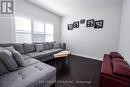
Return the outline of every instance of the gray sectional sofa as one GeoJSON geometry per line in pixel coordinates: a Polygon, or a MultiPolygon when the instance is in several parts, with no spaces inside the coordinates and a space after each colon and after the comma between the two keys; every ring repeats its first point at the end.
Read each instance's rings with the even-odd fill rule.
{"type": "Polygon", "coordinates": [[[53,84],[55,83],[56,77],[56,69],[53,67],[42,62],[52,59],[53,59],[53,54],[61,51],[66,49],[66,45],[65,43],[51,42],[42,42],[40,43],[33,43],[29,44],[25,43],[10,43],[0,44],[0,51],[4,51],[2,52],[0,52],[0,87],[49,87],[53,84]],[[12,49],[11,47],[17,51],[10,51],[10,49],[8,53],[7,49],[8,47],[12,49]],[[5,54],[11,55],[9,57],[5,56],[5,54]],[[15,59],[8,59],[8,57],[13,58],[15,59]],[[22,56],[22,60],[20,59],[19,61],[19,57],[21,58],[22,56]],[[21,61],[24,62],[24,63],[19,62],[21,61]],[[7,59],[6,61],[4,60],[7,59]]]}

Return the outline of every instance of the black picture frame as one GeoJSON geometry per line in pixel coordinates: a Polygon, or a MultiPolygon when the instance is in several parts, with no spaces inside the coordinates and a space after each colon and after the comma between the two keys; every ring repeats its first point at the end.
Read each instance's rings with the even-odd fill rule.
{"type": "Polygon", "coordinates": [[[94,26],[95,29],[102,28],[103,28],[104,20],[96,20],[94,26]]]}
{"type": "Polygon", "coordinates": [[[77,22],[73,22],[73,28],[79,28],[79,21],[75,21],[77,22]]]}
{"type": "Polygon", "coordinates": [[[94,27],[94,19],[89,19],[91,20],[87,20],[86,25],[86,27],[94,27]]]}
{"type": "Polygon", "coordinates": [[[85,19],[81,19],[80,22],[80,24],[84,24],[85,23],[85,19]]]}
{"type": "Polygon", "coordinates": [[[73,24],[68,24],[68,30],[73,30],[73,24]]]}

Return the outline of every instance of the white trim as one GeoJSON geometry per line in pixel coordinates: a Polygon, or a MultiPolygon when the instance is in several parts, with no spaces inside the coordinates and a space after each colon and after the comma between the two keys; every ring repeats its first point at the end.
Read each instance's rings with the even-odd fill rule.
{"type": "Polygon", "coordinates": [[[84,55],[76,53],[71,52],[73,53],[70,54],[75,55],[87,58],[98,60],[102,61],[102,58],[95,57],[84,55]]]}

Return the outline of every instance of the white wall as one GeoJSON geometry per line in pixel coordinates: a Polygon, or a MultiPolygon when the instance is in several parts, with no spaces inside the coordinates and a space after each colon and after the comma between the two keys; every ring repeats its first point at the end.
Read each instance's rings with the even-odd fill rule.
{"type": "Polygon", "coordinates": [[[118,49],[119,34],[120,28],[120,17],[121,11],[120,6],[111,6],[109,7],[86,10],[87,11],[83,13],[79,13],[81,12],[77,10],[77,15],[67,16],[62,18],[62,41],[66,43],[69,50],[74,54],[87,57],[98,59],[100,60],[104,54],[105,53],[109,53],[111,51],[117,51],[118,49]],[[103,29],[96,30],[93,28],[87,28],[86,29],[85,24],[80,24],[80,27],[77,29],[71,30],[73,31],[68,31],[67,28],[67,24],[71,24],[75,21],[77,21],[81,19],[94,19],[98,20],[99,19],[103,19],[104,21],[104,25],[103,29]]]}
{"type": "Polygon", "coordinates": [[[13,28],[12,24],[13,26],[13,20],[12,22],[13,18],[14,17],[0,17],[0,43],[6,43],[14,41],[13,40],[12,33],[12,28],[13,30],[12,26],[13,28]]]}
{"type": "MultiPolygon", "coordinates": [[[[18,15],[28,17],[39,20],[49,23],[53,23],[54,25],[54,39],[55,41],[59,41],[61,40],[60,36],[61,24],[60,25],[61,21],[60,23],[61,19],[61,17],[56,15],[56,14],[50,12],[46,10],[32,4],[28,2],[25,1],[27,0],[15,0],[15,15],[18,15]]],[[[14,25],[14,16],[8,17],[8,14],[7,17],[4,17],[0,15],[0,43],[14,42],[15,40],[14,25]]]]}
{"type": "Polygon", "coordinates": [[[120,40],[119,47],[119,51],[123,56],[125,59],[126,60],[129,62],[130,65],[130,0],[124,0],[123,6],[122,9],[122,14],[121,25],[120,40]]]}
{"type": "MultiPolygon", "coordinates": [[[[14,21],[13,21],[14,20],[14,15],[13,14],[8,14],[9,15],[1,14],[1,12],[0,12],[0,43],[8,43],[8,42],[12,42],[13,41],[13,35],[12,34],[13,32],[12,31],[14,29],[14,21]]],[[[0,11],[1,11],[1,7],[0,7],[0,11]]],[[[0,3],[1,4],[1,2],[0,3]]],[[[0,0],[1,1],[1,0],[0,0]]],[[[11,1],[11,0],[10,1],[11,1]]],[[[12,0],[13,1],[13,0],[12,0]]]]}

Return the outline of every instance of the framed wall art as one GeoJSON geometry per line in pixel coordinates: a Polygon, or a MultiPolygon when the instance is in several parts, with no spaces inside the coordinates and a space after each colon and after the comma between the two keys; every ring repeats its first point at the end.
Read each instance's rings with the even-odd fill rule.
{"type": "Polygon", "coordinates": [[[91,20],[87,20],[86,25],[86,27],[94,27],[94,19],[89,19],[91,20]]]}
{"type": "Polygon", "coordinates": [[[84,24],[85,23],[85,19],[81,19],[80,22],[80,24],[84,24]]]}
{"type": "Polygon", "coordinates": [[[94,29],[95,27],[95,29],[98,28],[103,28],[103,22],[105,21],[101,20],[96,20],[95,23],[94,29]]]}
{"type": "Polygon", "coordinates": [[[73,30],[73,24],[68,24],[68,30],[73,30]]]}
{"type": "Polygon", "coordinates": [[[79,21],[75,21],[77,22],[73,22],[73,28],[79,28],[79,21]]]}

